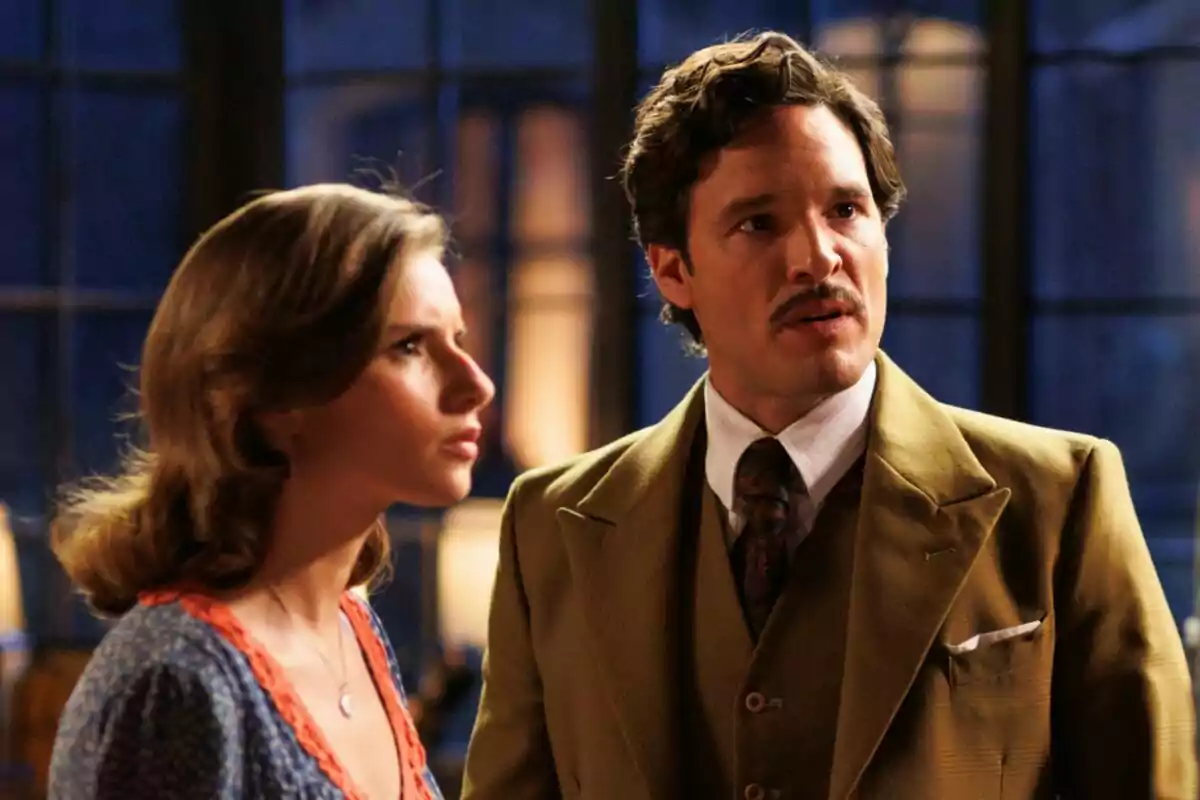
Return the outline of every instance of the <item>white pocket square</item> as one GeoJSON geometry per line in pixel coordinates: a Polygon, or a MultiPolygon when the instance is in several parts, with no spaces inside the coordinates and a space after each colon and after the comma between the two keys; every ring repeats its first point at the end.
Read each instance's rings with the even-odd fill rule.
{"type": "Polygon", "coordinates": [[[973,636],[959,644],[951,644],[946,646],[948,651],[951,655],[961,655],[974,651],[980,647],[993,644],[1036,631],[1042,624],[1042,620],[1036,620],[1011,627],[979,634],[973,636]]]}

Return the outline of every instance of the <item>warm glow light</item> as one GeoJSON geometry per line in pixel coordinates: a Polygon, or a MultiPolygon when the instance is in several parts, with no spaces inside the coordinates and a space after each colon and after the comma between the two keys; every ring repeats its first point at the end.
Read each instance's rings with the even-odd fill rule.
{"type": "Polygon", "coordinates": [[[882,32],[878,22],[872,19],[852,19],[824,26],[818,32],[816,39],[816,48],[824,55],[838,59],[845,59],[847,63],[838,63],[839,68],[848,74],[859,89],[873,98],[879,98],[881,86],[880,71],[875,65],[861,65],[853,62],[868,62],[876,60],[884,47],[882,32]]]}
{"type": "Polygon", "coordinates": [[[822,26],[817,34],[815,46],[820,52],[828,56],[861,59],[877,56],[883,50],[883,36],[879,23],[871,17],[845,20],[822,26]]]}
{"type": "Polygon", "coordinates": [[[901,45],[901,51],[905,56],[914,57],[948,55],[979,55],[985,51],[985,41],[977,28],[945,19],[928,18],[918,20],[911,24],[901,45]]]}
{"type": "Polygon", "coordinates": [[[510,274],[505,434],[513,457],[521,467],[539,466],[572,456],[587,448],[591,337],[593,328],[591,263],[586,254],[588,224],[584,135],[579,116],[563,109],[534,109],[523,115],[518,134],[518,178],[515,197],[514,234],[517,255],[510,274]]]}
{"type": "Polygon", "coordinates": [[[13,743],[8,732],[12,729],[13,701],[16,684],[29,665],[30,653],[25,635],[26,621],[22,603],[20,574],[14,534],[10,526],[6,507],[0,502],[0,760],[13,751],[13,743]]]}
{"type": "Polygon", "coordinates": [[[10,524],[6,507],[0,503],[0,639],[12,634],[24,632],[26,624],[21,593],[21,584],[15,538],[10,524]]]}
{"type": "Polygon", "coordinates": [[[437,574],[439,634],[444,645],[449,647],[470,646],[482,649],[486,645],[488,612],[498,559],[498,547],[503,500],[475,498],[461,503],[447,513],[438,541],[437,574]]]}
{"type": "Polygon", "coordinates": [[[531,109],[522,113],[517,133],[518,169],[516,176],[513,235],[519,246],[544,248],[555,244],[577,246],[589,231],[587,183],[587,156],[585,130],[579,114],[565,109],[547,107],[531,109]]]}
{"type": "MultiPolygon", "coordinates": [[[[914,64],[903,63],[896,73],[902,108],[906,114],[960,114],[976,105],[975,99],[979,92],[980,70],[972,65],[922,65],[918,62],[914,64]]],[[[944,20],[931,19],[915,22],[909,29],[900,50],[909,58],[934,57],[947,54],[975,54],[983,50],[983,38],[979,31],[973,27],[944,20]]]]}
{"type": "Polygon", "coordinates": [[[505,426],[512,453],[521,466],[534,467],[565,459],[586,449],[589,378],[589,356],[592,322],[589,264],[583,258],[562,257],[524,260],[515,266],[510,285],[511,308],[508,357],[508,411],[505,426]]]}
{"type": "Polygon", "coordinates": [[[457,127],[455,169],[453,176],[453,188],[455,204],[451,217],[457,236],[474,245],[495,232],[497,210],[495,186],[499,178],[495,144],[499,135],[498,126],[494,118],[486,113],[467,113],[460,119],[457,127]]]}

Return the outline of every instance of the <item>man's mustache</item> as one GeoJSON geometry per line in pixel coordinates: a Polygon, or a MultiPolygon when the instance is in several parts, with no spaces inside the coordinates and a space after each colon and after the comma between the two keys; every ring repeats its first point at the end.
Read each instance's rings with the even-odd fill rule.
{"type": "Polygon", "coordinates": [[[850,315],[856,315],[861,311],[862,305],[861,297],[853,290],[843,286],[826,283],[822,283],[796,294],[779,304],[771,314],[770,323],[774,326],[781,325],[799,306],[815,302],[822,302],[833,301],[846,306],[846,313],[850,315]]]}

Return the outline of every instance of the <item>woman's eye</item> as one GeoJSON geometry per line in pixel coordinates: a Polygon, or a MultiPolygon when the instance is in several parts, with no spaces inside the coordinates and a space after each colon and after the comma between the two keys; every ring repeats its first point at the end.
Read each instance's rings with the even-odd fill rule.
{"type": "Polygon", "coordinates": [[[410,355],[419,354],[421,347],[421,337],[417,335],[413,335],[399,340],[393,343],[389,349],[395,353],[403,355],[410,355]]]}

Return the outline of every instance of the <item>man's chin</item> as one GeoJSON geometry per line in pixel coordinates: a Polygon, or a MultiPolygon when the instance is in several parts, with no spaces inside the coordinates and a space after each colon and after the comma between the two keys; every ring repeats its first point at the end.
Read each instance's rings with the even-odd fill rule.
{"type": "Polygon", "coordinates": [[[822,394],[833,394],[854,386],[863,376],[875,357],[876,349],[867,349],[862,346],[854,348],[829,348],[813,355],[806,367],[814,383],[818,385],[822,394]]]}

